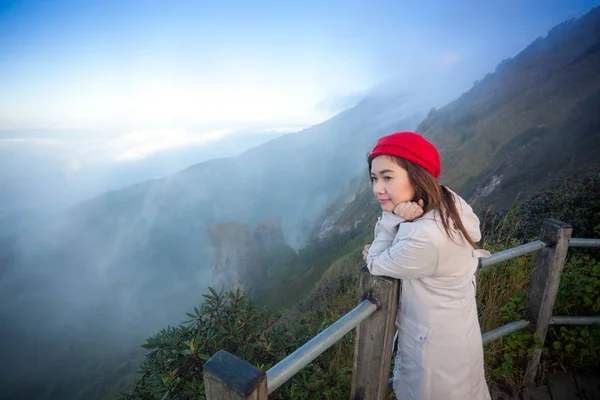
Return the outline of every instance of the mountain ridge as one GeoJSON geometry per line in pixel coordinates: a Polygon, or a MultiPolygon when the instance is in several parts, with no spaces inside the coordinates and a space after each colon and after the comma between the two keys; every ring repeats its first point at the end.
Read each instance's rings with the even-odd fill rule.
{"type": "Polygon", "coordinates": [[[488,74],[459,98],[429,115],[416,129],[439,147],[442,160],[442,173],[441,180],[462,191],[466,197],[485,205],[494,205],[501,208],[508,206],[518,194],[529,195],[543,188],[544,183],[555,184],[565,177],[561,170],[583,172],[600,166],[596,152],[600,145],[600,58],[600,6],[578,19],[566,21],[551,29],[544,38],[539,38],[514,57],[501,62],[493,73],[488,74]],[[571,162],[569,154],[578,154],[579,164],[571,162]],[[495,188],[484,195],[485,188],[495,181],[495,188]],[[554,157],[555,163],[548,163],[546,153],[554,157]]]}

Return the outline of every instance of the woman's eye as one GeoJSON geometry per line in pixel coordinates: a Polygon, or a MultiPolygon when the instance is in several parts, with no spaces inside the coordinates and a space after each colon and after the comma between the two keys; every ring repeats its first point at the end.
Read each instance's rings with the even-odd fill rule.
{"type": "Polygon", "coordinates": [[[393,178],[389,176],[384,176],[384,179],[387,181],[391,180],[393,178]]]}
{"type": "Polygon", "coordinates": [[[371,178],[371,182],[376,182],[377,180],[377,178],[372,176],[371,178]]]}

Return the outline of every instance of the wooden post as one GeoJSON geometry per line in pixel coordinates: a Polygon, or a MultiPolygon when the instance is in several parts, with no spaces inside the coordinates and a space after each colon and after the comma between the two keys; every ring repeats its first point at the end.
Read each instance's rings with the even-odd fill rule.
{"type": "Polygon", "coordinates": [[[400,281],[390,278],[371,275],[365,265],[361,270],[360,289],[362,300],[369,299],[377,303],[379,309],[356,327],[355,348],[351,394],[351,400],[378,400],[385,399],[389,390],[388,383],[390,372],[392,353],[393,338],[395,331],[395,320],[398,304],[400,285],[400,281]]]}
{"type": "MultiPolygon", "coordinates": [[[[544,241],[548,246],[537,251],[535,265],[531,278],[527,303],[528,318],[531,324],[533,332],[539,334],[539,339],[543,344],[545,340],[559,286],[573,228],[568,224],[552,219],[546,219],[543,223],[540,236],[540,240],[544,241]]],[[[535,379],[542,351],[534,344],[526,369],[523,383],[526,387],[535,385],[535,379]]]]}
{"type": "Polygon", "coordinates": [[[223,350],[220,350],[209,359],[204,365],[203,370],[203,374],[205,386],[205,394],[207,400],[266,400],[268,397],[266,373],[250,364],[223,350]]]}

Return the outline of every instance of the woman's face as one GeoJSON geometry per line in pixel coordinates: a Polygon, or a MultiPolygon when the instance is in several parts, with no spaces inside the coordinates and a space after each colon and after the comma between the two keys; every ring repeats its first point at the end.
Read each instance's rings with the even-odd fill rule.
{"type": "Polygon", "coordinates": [[[373,193],[379,201],[383,211],[387,211],[392,212],[397,204],[407,201],[412,201],[415,194],[415,190],[409,179],[407,171],[396,163],[391,157],[383,155],[377,157],[372,160],[371,169],[371,177],[373,193]]]}

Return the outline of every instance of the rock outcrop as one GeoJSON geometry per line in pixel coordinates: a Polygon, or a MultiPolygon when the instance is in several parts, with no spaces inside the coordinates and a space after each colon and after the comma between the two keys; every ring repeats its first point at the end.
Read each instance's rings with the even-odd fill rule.
{"type": "Polygon", "coordinates": [[[271,251],[278,246],[285,244],[284,236],[283,235],[283,231],[279,222],[272,220],[268,220],[259,222],[255,228],[253,236],[262,248],[267,251],[271,251]]]}
{"type": "Polygon", "coordinates": [[[250,290],[256,286],[266,274],[266,267],[264,251],[253,235],[249,226],[241,222],[232,221],[211,226],[207,231],[212,255],[212,267],[213,275],[217,280],[217,284],[221,284],[226,287],[239,288],[243,290],[250,290]]]}
{"type": "Polygon", "coordinates": [[[241,222],[233,221],[214,225],[208,229],[208,234],[212,256],[212,267],[213,275],[217,281],[217,285],[242,289],[247,291],[264,287],[268,280],[275,277],[278,269],[283,268],[288,268],[296,255],[296,251],[285,242],[281,225],[276,221],[272,220],[258,221],[253,233],[247,224],[241,222]]]}

